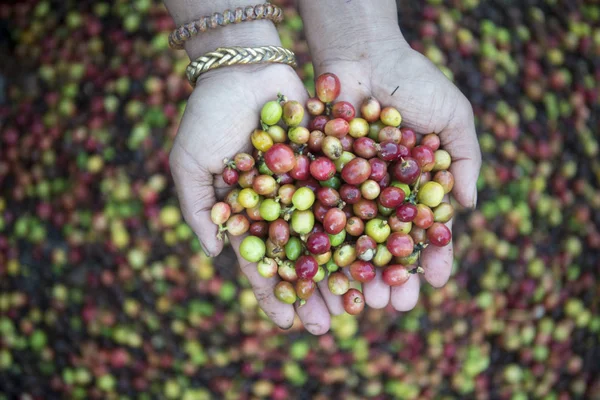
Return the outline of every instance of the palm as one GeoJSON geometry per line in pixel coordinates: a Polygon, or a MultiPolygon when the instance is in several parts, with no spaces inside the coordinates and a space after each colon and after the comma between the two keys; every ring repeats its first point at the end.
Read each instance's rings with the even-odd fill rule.
{"type": "MultiPolygon", "coordinates": [[[[347,58],[328,61],[316,66],[317,73],[332,72],[338,76],[342,84],[342,90],[339,100],[349,101],[357,108],[366,97],[373,96],[384,105],[394,106],[400,111],[403,117],[402,125],[410,127],[422,134],[433,132],[438,133],[443,146],[451,155],[453,159],[451,170],[455,176],[457,183],[453,192],[454,197],[464,206],[472,206],[476,200],[474,192],[479,169],[480,157],[473,124],[473,118],[471,108],[467,100],[435,66],[419,53],[405,47],[387,48],[380,46],[379,50],[371,51],[368,57],[356,57],[351,55],[347,58]]],[[[390,289],[385,286],[378,271],[377,279],[365,286],[365,295],[368,305],[378,308],[386,306],[390,300],[397,310],[409,310],[417,303],[420,282],[416,274],[404,285],[390,289]]],[[[422,254],[421,262],[425,268],[425,278],[436,287],[442,286],[447,281],[451,271],[452,259],[452,244],[442,248],[428,247],[422,254]]]]}

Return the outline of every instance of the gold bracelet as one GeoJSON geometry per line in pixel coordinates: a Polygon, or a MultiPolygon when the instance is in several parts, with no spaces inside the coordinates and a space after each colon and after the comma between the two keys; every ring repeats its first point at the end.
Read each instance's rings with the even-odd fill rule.
{"type": "Polygon", "coordinates": [[[184,49],[184,42],[200,33],[205,32],[210,29],[212,29],[230,24],[237,24],[242,22],[258,20],[270,20],[277,24],[283,20],[283,12],[280,7],[267,3],[258,5],[245,7],[246,8],[238,7],[232,11],[228,9],[221,13],[215,13],[211,16],[206,16],[176,28],[169,36],[169,46],[175,49],[184,49]]]}
{"type": "Polygon", "coordinates": [[[296,67],[296,61],[295,54],[291,51],[282,47],[274,46],[250,47],[236,47],[231,47],[219,48],[214,51],[206,53],[190,63],[186,70],[187,77],[191,85],[195,86],[197,79],[201,74],[210,70],[225,66],[244,64],[281,63],[296,67]]]}

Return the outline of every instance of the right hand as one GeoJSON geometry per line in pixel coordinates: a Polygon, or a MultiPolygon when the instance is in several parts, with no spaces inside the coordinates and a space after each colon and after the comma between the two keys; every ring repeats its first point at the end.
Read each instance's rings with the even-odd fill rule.
{"type": "MultiPolygon", "coordinates": [[[[226,67],[202,74],[188,102],[170,156],[170,164],[184,218],[196,234],[207,255],[216,256],[223,250],[223,242],[217,238],[218,227],[210,220],[210,211],[214,203],[233,188],[225,184],[222,178],[225,158],[232,158],[239,152],[251,152],[250,133],[259,126],[260,111],[265,102],[276,99],[278,92],[305,105],[307,93],[301,81],[292,68],[282,64],[267,65],[226,67]]],[[[277,300],[272,291],[280,277],[267,279],[258,274],[255,263],[249,263],[240,256],[238,249],[243,237],[229,237],[242,270],[249,280],[261,308],[280,327],[286,329],[292,326],[294,318],[294,308],[277,300]]],[[[304,306],[298,308],[297,312],[307,330],[314,334],[323,334],[329,329],[330,321],[329,312],[321,294],[315,293],[304,306]]],[[[324,296],[332,296],[326,289],[324,296]]]]}

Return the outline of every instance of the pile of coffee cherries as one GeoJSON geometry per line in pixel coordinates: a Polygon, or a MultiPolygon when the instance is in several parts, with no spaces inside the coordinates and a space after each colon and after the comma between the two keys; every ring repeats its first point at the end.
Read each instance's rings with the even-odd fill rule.
{"type": "Polygon", "coordinates": [[[362,291],[352,287],[349,277],[360,283],[370,282],[376,275],[376,268],[382,268],[382,281],[391,286],[403,285],[413,273],[423,271],[418,265],[420,252],[428,245],[445,246],[451,242],[451,230],[445,225],[455,213],[445,196],[452,190],[454,179],[450,171],[451,157],[440,145],[440,138],[434,133],[423,135],[419,144],[414,131],[401,126],[402,116],[394,107],[382,107],[375,98],[367,98],[361,105],[359,118],[353,105],[345,101],[334,102],[340,93],[341,85],[337,75],[326,73],[317,78],[315,86],[317,97],[308,99],[306,106],[281,96],[263,106],[260,117],[261,128],[250,134],[254,154],[240,153],[226,163],[223,178],[227,184],[237,186],[220,202],[215,204],[211,213],[212,221],[219,226],[219,238],[226,232],[235,236],[250,233],[241,243],[240,253],[246,261],[257,263],[258,273],[267,278],[279,275],[281,280],[274,289],[276,298],[285,303],[305,302],[316,289],[316,283],[326,279],[331,293],[342,296],[345,310],[351,314],[359,314],[365,306],[362,291]],[[301,126],[306,110],[312,116],[308,127],[301,126]]]}

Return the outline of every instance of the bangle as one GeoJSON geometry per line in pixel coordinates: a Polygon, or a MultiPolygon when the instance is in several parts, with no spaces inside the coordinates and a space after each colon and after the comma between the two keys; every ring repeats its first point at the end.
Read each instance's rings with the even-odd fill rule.
{"type": "Polygon", "coordinates": [[[202,32],[222,26],[230,24],[237,24],[241,22],[257,20],[270,20],[277,24],[283,20],[283,12],[280,7],[267,3],[259,5],[235,8],[233,11],[228,9],[221,13],[215,13],[211,16],[205,16],[199,19],[180,26],[170,33],[169,38],[169,46],[175,49],[184,49],[184,42],[197,35],[202,32]]]}
{"type": "Polygon", "coordinates": [[[203,73],[220,67],[241,64],[281,63],[296,67],[296,61],[295,54],[291,51],[282,47],[274,46],[263,46],[261,47],[231,47],[219,48],[214,51],[206,53],[190,63],[186,69],[186,75],[191,85],[195,86],[198,77],[203,73]]]}

